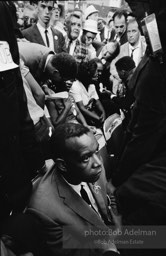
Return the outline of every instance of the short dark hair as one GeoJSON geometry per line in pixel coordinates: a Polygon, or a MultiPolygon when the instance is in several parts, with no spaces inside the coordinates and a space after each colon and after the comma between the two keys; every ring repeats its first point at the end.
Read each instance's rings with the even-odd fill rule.
{"type": "Polygon", "coordinates": [[[62,78],[66,78],[71,79],[75,78],[77,74],[77,63],[75,59],[70,55],[68,53],[62,52],[63,53],[59,53],[55,55],[54,54],[51,60],[51,65],[58,70],[62,78]]]}
{"type": "Polygon", "coordinates": [[[135,68],[135,64],[134,60],[130,57],[129,56],[125,56],[121,58],[115,63],[116,69],[121,71],[123,70],[128,72],[135,68]]]}
{"type": "Polygon", "coordinates": [[[58,158],[63,158],[67,152],[66,151],[66,140],[70,138],[79,137],[90,132],[89,128],[82,125],[83,124],[71,123],[63,123],[65,124],[61,124],[56,127],[54,133],[51,138],[50,142],[51,152],[52,157],[54,161],[58,158]]]}
{"type": "Polygon", "coordinates": [[[90,61],[80,63],[78,67],[78,70],[77,79],[86,87],[91,83],[92,79],[92,78],[94,75],[97,69],[97,65],[96,61],[93,60],[95,59],[91,59],[90,61]]]}
{"type": "Polygon", "coordinates": [[[115,17],[122,18],[120,17],[124,16],[126,21],[127,21],[127,12],[124,10],[117,10],[113,15],[112,19],[115,20],[115,17]]]}

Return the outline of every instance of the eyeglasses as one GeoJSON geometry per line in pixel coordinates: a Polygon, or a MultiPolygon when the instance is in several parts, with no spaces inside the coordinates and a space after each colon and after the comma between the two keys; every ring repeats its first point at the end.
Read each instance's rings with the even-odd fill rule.
{"type": "Polygon", "coordinates": [[[60,8],[56,7],[54,7],[53,10],[60,12],[60,8]]]}
{"type": "Polygon", "coordinates": [[[42,4],[39,6],[43,9],[49,8],[48,9],[49,13],[50,12],[54,10],[54,7],[52,6],[48,6],[44,4],[42,4]]]}

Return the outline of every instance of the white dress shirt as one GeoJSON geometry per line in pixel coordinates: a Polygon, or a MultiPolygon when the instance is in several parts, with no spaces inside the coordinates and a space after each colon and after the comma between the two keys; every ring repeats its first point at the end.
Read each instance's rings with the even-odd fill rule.
{"type": "Polygon", "coordinates": [[[87,194],[91,203],[91,206],[89,206],[94,208],[94,210],[99,214],[100,218],[101,216],[98,209],[97,205],[90,189],[87,183],[85,182],[81,182],[81,184],[75,185],[71,184],[67,182],[73,189],[78,195],[79,193],[80,198],[81,196],[81,192],[80,194],[81,189],[81,185],[83,185],[83,187],[87,194]]]}
{"type": "Polygon", "coordinates": [[[77,39],[76,39],[72,41],[70,45],[69,54],[73,56],[76,45],[76,43],[77,39]]]}
{"type": "Polygon", "coordinates": [[[45,34],[45,30],[49,31],[47,33],[47,34],[49,41],[49,48],[54,51],[54,40],[53,36],[50,25],[48,28],[46,28],[42,27],[38,21],[37,26],[44,42],[47,47],[46,37],[45,34]]]}
{"type": "Polygon", "coordinates": [[[138,45],[135,47],[133,47],[130,43],[129,46],[129,56],[131,56],[133,50],[133,59],[135,63],[136,67],[137,67],[142,58],[143,54],[144,54],[143,51],[142,47],[141,40],[139,40],[138,45]]]}

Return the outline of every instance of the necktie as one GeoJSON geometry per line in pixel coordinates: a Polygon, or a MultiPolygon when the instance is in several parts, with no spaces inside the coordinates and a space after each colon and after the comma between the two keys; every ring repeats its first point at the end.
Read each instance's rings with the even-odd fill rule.
{"type": "Polygon", "coordinates": [[[133,60],[133,53],[135,49],[135,48],[131,50],[131,57],[133,60]]]}
{"type": "Polygon", "coordinates": [[[90,200],[88,194],[84,188],[84,185],[81,184],[81,188],[80,192],[81,196],[84,200],[94,211],[96,213],[101,217],[98,211],[91,201],[90,200]]]}
{"type": "Polygon", "coordinates": [[[91,202],[87,193],[86,190],[85,190],[83,185],[81,185],[81,189],[80,192],[81,196],[88,205],[91,205],[91,202]]]}
{"type": "Polygon", "coordinates": [[[69,40],[68,47],[67,46],[67,51],[70,55],[70,47],[72,43],[72,40],[69,40]]]}
{"type": "Polygon", "coordinates": [[[47,28],[45,31],[46,42],[48,47],[49,47],[49,39],[47,34],[48,32],[47,28]]]}

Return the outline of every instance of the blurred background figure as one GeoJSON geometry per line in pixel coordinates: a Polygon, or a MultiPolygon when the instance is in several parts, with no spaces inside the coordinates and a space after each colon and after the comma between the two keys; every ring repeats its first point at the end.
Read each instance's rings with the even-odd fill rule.
{"type": "Polygon", "coordinates": [[[101,18],[99,18],[98,21],[98,28],[100,39],[101,42],[106,43],[109,41],[109,36],[110,36],[108,27],[106,26],[106,22],[101,18]]]}
{"type": "Polygon", "coordinates": [[[89,55],[89,60],[90,60],[96,57],[96,51],[92,44],[95,39],[96,36],[98,32],[97,25],[97,21],[89,19],[84,22],[83,31],[81,38],[81,42],[87,47],[89,55]]]}
{"type": "Polygon", "coordinates": [[[55,0],[54,2],[54,7],[51,18],[50,23],[50,25],[54,28],[58,30],[62,33],[64,37],[66,36],[66,32],[64,28],[64,19],[62,17],[62,7],[60,4],[59,6],[55,0]],[[61,8],[59,7],[61,6],[61,8]]]}
{"type": "Polygon", "coordinates": [[[120,45],[122,45],[127,42],[127,33],[126,29],[127,25],[127,14],[125,10],[118,10],[114,13],[113,18],[112,16],[114,26],[116,33],[117,40],[119,41],[120,45]]]}
{"type": "Polygon", "coordinates": [[[35,24],[28,28],[22,31],[23,35],[28,41],[44,45],[48,47],[52,50],[57,53],[59,53],[63,51],[66,51],[65,42],[64,36],[62,34],[59,30],[55,29],[50,26],[50,21],[54,7],[54,1],[38,1],[37,10],[38,19],[37,24],[35,24]]]}
{"type": "Polygon", "coordinates": [[[23,11],[24,26],[24,30],[25,29],[36,23],[37,23],[37,13],[36,8],[32,5],[28,4],[30,5],[26,5],[23,11]]]}
{"type": "Polygon", "coordinates": [[[136,19],[135,18],[130,20],[129,21],[127,24],[127,29],[126,27],[127,33],[127,42],[124,44],[120,46],[120,52],[118,56],[112,61],[110,69],[111,74],[111,78],[113,82],[114,91],[116,94],[117,85],[118,87],[121,82],[121,80],[119,76],[115,66],[115,62],[122,57],[126,56],[130,56],[134,61],[136,66],[137,67],[143,57],[145,53],[146,47],[146,42],[144,36],[141,36],[141,31],[138,23],[136,19]]]}
{"type": "Polygon", "coordinates": [[[115,38],[116,33],[113,22],[113,16],[116,10],[116,8],[110,8],[110,9],[106,17],[106,25],[108,29],[108,42],[114,40],[115,38]]]}
{"type": "Polygon", "coordinates": [[[97,21],[98,21],[99,13],[98,15],[99,11],[92,5],[89,5],[84,11],[84,16],[85,20],[90,19],[97,21]]]}

